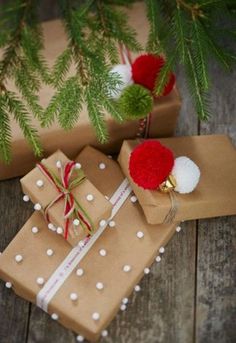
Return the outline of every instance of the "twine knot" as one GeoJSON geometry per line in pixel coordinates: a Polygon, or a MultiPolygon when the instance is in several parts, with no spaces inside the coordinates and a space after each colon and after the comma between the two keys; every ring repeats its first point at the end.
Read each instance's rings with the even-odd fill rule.
{"type": "Polygon", "coordinates": [[[65,221],[65,225],[64,236],[66,240],[68,237],[70,220],[79,219],[81,223],[81,226],[91,234],[93,230],[93,224],[89,216],[73,195],[72,190],[84,181],[86,177],[81,169],[77,170],[75,167],[76,162],[72,161],[68,161],[60,170],[59,176],[42,163],[38,163],[37,166],[39,169],[46,177],[56,189],[59,195],[49,203],[44,210],[44,213],[47,221],[50,223],[49,215],[48,211],[54,204],[61,200],[64,200],[64,209],[63,214],[65,221]],[[75,171],[77,175],[72,176],[75,171]]]}

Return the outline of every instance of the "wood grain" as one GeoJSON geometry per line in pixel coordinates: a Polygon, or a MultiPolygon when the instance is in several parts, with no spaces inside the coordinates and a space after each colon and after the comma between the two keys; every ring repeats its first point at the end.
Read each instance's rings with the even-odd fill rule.
{"type": "Polygon", "coordinates": [[[236,265],[235,261],[236,239],[236,217],[222,217],[224,218],[199,221],[198,242],[197,286],[196,311],[196,342],[228,343],[236,341],[235,319],[236,317],[236,265]]]}
{"type": "Polygon", "coordinates": [[[27,343],[52,343],[50,342],[65,343],[63,342],[70,343],[75,342],[75,334],[70,331],[66,329],[61,325],[50,318],[50,316],[34,305],[32,305],[30,320],[29,326],[29,330],[27,343]]]}
{"type": "MultiPolygon", "coordinates": [[[[0,283],[0,343],[14,343],[25,342],[27,337],[29,313],[30,304],[17,296],[10,290],[6,288],[3,282],[0,283]]],[[[30,207],[23,203],[21,190],[18,180],[9,180],[11,181],[0,182],[0,197],[1,201],[0,210],[1,225],[0,236],[0,252],[4,249],[16,234],[26,220],[32,210],[30,207]]]]}
{"type": "MultiPolygon", "coordinates": [[[[235,319],[236,315],[236,231],[236,217],[229,217],[216,218],[209,220],[200,220],[199,224],[197,240],[198,240],[198,256],[196,274],[196,327],[195,334],[196,342],[228,343],[236,341],[235,319]]],[[[223,71],[213,62],[211,65],[211,74],[213,82],[211,95],[212,111],[214,115],[209,121],[200,125],[200,134],[219,133],[224,133],[229,135],[236,144],[236,107],[235,94],[231,90],[235,88],[236,70],[228,74],[223,71]]],[[[226,207],[227,203],[221,205],[226,207]]]]}

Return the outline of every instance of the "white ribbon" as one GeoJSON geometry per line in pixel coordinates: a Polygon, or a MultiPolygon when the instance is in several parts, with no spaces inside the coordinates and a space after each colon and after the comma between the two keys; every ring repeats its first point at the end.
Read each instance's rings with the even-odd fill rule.
{"type": "Polygon", "coordinates": [[[122,45],[121,47],[121,51],[125,64],[131,67],[131,65],[128,55],[128,51],[125,45],[122,45]]]}
{"type": "Polygon", "coordinates": [[[101,225],[94,235],[84,239],[83,244],[80,244],[73,248],[67,256],[50,277],[42,288],[37,295],[36,300],[37,306],[47,312],[49,303],[56,293],[64,283],[67,278],[68,278],[75,268],[83,258],[89,251],[94,244],[101,235],[106,228],[110,220],[115,216],[126,200],[130,194],[131,194],[132,190],[127,179],[124,180],[112,196],[109,201],[112,203],[113,207],[111,216],[103,227],[101,225]]]}

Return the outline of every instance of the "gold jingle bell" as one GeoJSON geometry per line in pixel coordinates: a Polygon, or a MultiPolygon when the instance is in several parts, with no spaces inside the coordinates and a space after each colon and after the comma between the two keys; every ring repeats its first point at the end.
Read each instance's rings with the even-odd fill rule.
{"type": "Polygon", "coordinates": [[[159,185],[159,190],[160,188],[161,192],[165,193],[169,193],[170,191],[174,190],[177,184],[174,176],[170,174],[164,182],[159,185]]]}

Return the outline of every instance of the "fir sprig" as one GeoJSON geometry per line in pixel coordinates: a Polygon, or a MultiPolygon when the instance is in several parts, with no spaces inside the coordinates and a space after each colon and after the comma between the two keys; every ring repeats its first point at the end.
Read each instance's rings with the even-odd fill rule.
{"type": "MultiPolygon", "coordinates": [[[[11,138],[11,130],[9,116],[6,108],[4,99],[3,94],[1,94],[0,95],[0,155],[1,159],[7,162],[9,162],[10,158],[9,159],[10,154],[11,138]]],[[[2,90],[1,89],[1,93],[4,91],[2,90]]]]}
{"type": "Polygon", "coordinates": [[[46,64],[41,56],[42,42],[42,37],[38,28],[37,5],[37,1],[33,0],[29,0],[24,2],[17,0],[11,2],[4,7],[4,21],[0,21],[0,30],[9,32],[5,37],[3,56],[0,62],[0,74],[1,118],[0,153],[2,159],[9,162],[11,156],[9,140],[11,136],[10,122],[11,124],[10,116],[18,123],[25,137],[34,150],[35,154],[39,156],[42,150],[37,134],[36,129],[32,126],[30,116],[27,108],[32,112],[35,117],[41,117],[42,113],[42,109],[38,102],[38,92],[41,86],[41,77],[47,73],[46,64]],[[22,97],[20,97],[15,93],[8,90],[6,86],[6,82],[9,78],[14,81],[18,90],[22,97]],[[45,64],[37,64],[38,60],[45,64]],[[5,127],[2,123],[4,117],[5,127]]]}
{"type": "Polygon", "coordinates": [[[68,44],[64,52],[58,57],[53,68],[52,75],[53,84],[57,88],[56,93],[49,104],[44,114],[42,121],[43,126],[48,126],[57,118],[60,125],[64,128],[71,128],[78,120],[82,107],[83,103],[86,103],[89,118],[96,131],[98,138],[101,142],[106,142],[108,138],[108,134],[105,122],[105,113],[109,112],[111,116],[117,120],[122,121],[123,117],[118,108],[114,104],[110,97],[113,92],[121,82],[117,75],[109,72],[113,63],[118,63],[118,57],[117,50],[118,44],[125,44],[130,50],[137,51],[141,48],[135,37],[135,31],[129,27],[126,16],[123,11],[113,6],[118,3],[115,1],[88,1],[81,5],[64,0],[60,0],[60,4],[62,16],[68,38],[68,44]],[[75,73],[74,77],[67,79],[68,72],[72,64],[75,68],[75,73]]]}
{"type": "Polygon", "coordinates": [[[14,93],[7,90],[3,96],[3,98],[7,109],[9,113],[13,114],[13,116],[15,120],[19,125],[25,137],[34,150],[36,155],[37,156],[41,156],[42,150],[42,148],[40,144],[36,129],[31,125],[31,120],[24,105],[14,93]]]}
{"type": "Polygon", "coordinates": [[[221,28],[221,17],[230,17],[231,15],[226,1],[220,0],[205,1],[201,0],[195,2],[188,0],[164,1],[146,0],[147,11],[147,15],[150,22],[150,32],[147,47],[152,53],[158,51],[165,54],[167,60],[165,66],[161,71],[156,81],[156,94],[160,95],[162,92],[171,70],[180,63],[183,65],[191,96],[195,105],[196,110],[200,119],[207,119],[210,114],[208,93],[210,88],[209,65],[209,60],[211,56],[213,57],[225,67],[229,69],[231,65],[235,62],[235,52],[229,51],[222,44],[222,37],[228,39],[228,35],[227,31],[234,32],[235,28],[235,22],[228,20],[228,27],[221,28]],[[163,34],[163,26],[170,34],[163,34]],[[220,28],[221,33],[216,35],[220,28]]]}
{"type": "Polygon", "coordinates": [[[42,121],[43,126],[49,126],[54,120],[56,116],[59,122],[62,127],[68,130],[72,128],[76,122],[78,118],[79,111],[81,110],[82,106],[81,86],[80,85],[77,77],[74,76],[67,79],[65,83],[59,88],[58,92],[54,95],[49,104],[44,114],[42,121]]]}

